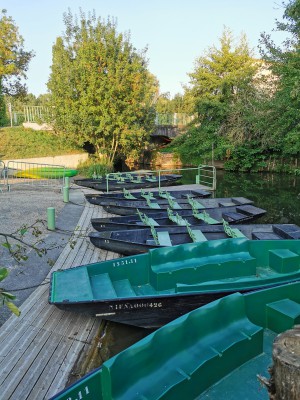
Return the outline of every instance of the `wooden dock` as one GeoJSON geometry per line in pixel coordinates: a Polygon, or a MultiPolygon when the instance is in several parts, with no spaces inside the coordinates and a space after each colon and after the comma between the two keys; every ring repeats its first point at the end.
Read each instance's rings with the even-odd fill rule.
{"type": "MultiPolygon", "coordinates": [[[[102,320],[60,310],[48,303],[50,273],[45,280],[28,298],[20,308],[21,312],[21,317],[12,316],[0,327],[0,400],[37,400],[48,399],[66,387],[70,375],[74,373],[73,368],[93,346],[93,341],[99,330],[102,320]]],[[[78,224],[79,229],[74,235],[76,240],[74,248],[66,245],[51,271],[68,268],[80,265],[119,257],[118,254],[99,249],[93,246],[86,234],[91,229],[90,218],[99,218],[109,216],[101,207],[86,203],[78,224]]],[[[207,189],[203,186],[195,185],[168,187],[168,190],[177,190],[198,188],[207,189]]],[[[94,190],[83,189],[83,193],[96,193],[94,190]]]]}
{"type": "MultiPolygon", "coordinates": [[[[35,400],[48,399],[64,388],[75,364],[78,359],[91,348],[94,339],[99,329],[102,320],[59,310],[54,306],[48,304],[49,286],[49,274],[46,279],[30,296],[20,308],[21,312],[21,317],[12,316],[0,327],[0,398],[4,400],[35,400]]],[[[51,271],[118,257],[119,255],[96,248],[90,243],[89,238],[81,233],[91,229],[90,220],[94,218],[108,216],[101,207],[87,203],[78,223],[80,229],[75,235],[75,245],[73,249],[67,244],[51,271]]]]}

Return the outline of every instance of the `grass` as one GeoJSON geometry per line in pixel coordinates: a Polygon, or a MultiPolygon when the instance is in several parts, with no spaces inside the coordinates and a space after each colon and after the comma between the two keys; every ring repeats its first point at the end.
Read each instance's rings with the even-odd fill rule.
{"type": "Polygon", "coordinates": [[[22,127],[6,127],[4,128],[0,128],[0,159],[18,159],[36,157],[57,156],[55,155],[74,154],[83,152],[82,148],[73,144],[65,138],[48,131],[35,131],[31,129],[26,129],[22,127]]]}

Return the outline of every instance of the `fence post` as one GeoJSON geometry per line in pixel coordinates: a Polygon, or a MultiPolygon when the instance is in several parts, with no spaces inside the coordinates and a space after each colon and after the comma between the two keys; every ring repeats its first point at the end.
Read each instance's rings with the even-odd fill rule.
{"type": "Polygon", "coordinates": [[[63,186],[63,201],[66,203],[70,202],[69,201],[69,187],[65,186],[64,188],[63,186]]]}
{"type": "Polygon", "coordinates": [[[55,209],[54,207],[51,207],[47,208],[47,215],[48,229],[51,230],[55,230],[55,209]]]}

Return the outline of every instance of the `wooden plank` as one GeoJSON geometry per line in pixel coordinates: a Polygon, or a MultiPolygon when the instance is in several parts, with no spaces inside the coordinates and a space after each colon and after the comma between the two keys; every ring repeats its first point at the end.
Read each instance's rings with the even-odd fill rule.
{"type": "Polygon", "coordinates": [[[95,217],[109,216],[110,214],[104,213],[102,207],[91,205],[87,203],[78,222],[81,231],[74,233],[75,244],[73,249],[67,244],[58,259],[41,286],[34,291],[20,308],[22,313],[19,318],[13,316],[7,320],[0,329],[0,392],[3,399],[17,400],[49,398],[64,388],[76,360],[83,356],[84,352],[90,349],[94,338],[99,329],[101,320],[69,312],[65,312],[48,303],[49,287],[50,276],[52,271],[73,267],[82,263],[87,263],[119,257],[120,255],[96,248],[91,244],[86,234],[84,238],[82,233],[91,230],[90,218],[95,217]]]}
{"type": "MultiPolygon", "coordinates": [[[[19,370],[18,378],[21,378],[14,392],[14,396],[16,399],[24,397],[26,398],[30,393],[35,385],[40,375],[44,370],[47,372],[49,367],[49,361],[55,351],[60,345],[62,340],[68,333],[70,329],[74,329],[74,325],[72,328],[72,324],[74,321],[77,331],[77,327],[80,328],[80,316],[77,316],[77,321],[72,320],[73,315],[70,319],[65,318],[59,325],[60,332],[52,332],[42,344],[39,352],[36,356],[31,359],[30,369],[24,368],[23,374],[19,370]]],[[[78,339],[68,336],[67,339],[71,342],[78,339]]],[[[44,381],[44,385],[48,380],[48,372],[45,380],[44,381]]],[[[57,360],[52,359],[57,365],[57,360]]]]}

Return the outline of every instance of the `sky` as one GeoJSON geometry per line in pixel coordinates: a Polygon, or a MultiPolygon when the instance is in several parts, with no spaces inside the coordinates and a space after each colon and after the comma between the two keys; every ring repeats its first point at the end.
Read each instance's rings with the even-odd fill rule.
{"type": "Polygon", "coordinates": [[[225,26],[229,28],[237,38],[244,32],[247,37],[251,48],[253,48],[256,56],[259,57],[258,42],[262,32],[270,33],[276,43],[280,43],[285,37],[273,31],[276,19],[281,20],[284,10],[279,0],[99,0],[0,0],[0,7],[7,10],[7,14],[12,17],[24,39],[25,50],[33,50],[36,54],[30,63],[26,82],[29,92],[37,96],[41,94],[47,93],[47,82],[49,77],[52,60],[52,47],[57,37],[62,35],[64,31],[63,14],[70,9],[73,14],[79,14],[80,7],[84,12],[95,11],[97,16],[105,19],[109,16],[117,19],[119,33],[130,31],[132,44],[140,51],[147,46],[147,57],[149,61],[149,70],[158,78],[161,93],[169,92],[172,98],[176,93],[183,93],[183,85],[188,84],[189,78],[187,74],[193,71],[195,59],[205,54],[206,49],[214,45],[218,47],[220,38],[225,26]]]}

